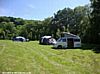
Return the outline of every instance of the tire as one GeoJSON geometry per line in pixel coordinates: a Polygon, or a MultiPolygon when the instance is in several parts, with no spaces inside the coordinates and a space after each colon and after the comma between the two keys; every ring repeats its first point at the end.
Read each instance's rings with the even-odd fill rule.
{"type": "Polygon", "coordinates": [[[60,45],[59,44],[57,48],[59,49],[62,49],[62,46],[60,45]]]}

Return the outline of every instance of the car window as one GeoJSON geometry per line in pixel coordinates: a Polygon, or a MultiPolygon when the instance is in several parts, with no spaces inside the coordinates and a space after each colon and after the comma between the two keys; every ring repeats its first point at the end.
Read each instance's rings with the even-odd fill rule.
{"type": "Polygon", "coordinates": [[[80,42],[80,39],[74,39],[75,42],[80,42]]]}
{"type": "Polygon", "coordinates": [[[66,42],[66,39],[62,39],[62,42],[66,42]]]}
{"type": "Polygon", "coordinates": [[[56,41],[60,42],[62,41],[62,38],[61,38],[56,41]]]}
{"type": "Polygon", "coordinates": [[[60,42],[66,42],[66,39],[62,38],[61,38],[56,41],[60,42]]]}

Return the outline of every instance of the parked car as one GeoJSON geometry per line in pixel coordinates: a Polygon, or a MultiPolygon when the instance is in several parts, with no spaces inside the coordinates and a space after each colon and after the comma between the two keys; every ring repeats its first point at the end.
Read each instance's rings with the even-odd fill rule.
{"type": "Polygon", "coordinates": [[[16,41],[27,42],[29,41],[29,39],[25,39],[27,38],[20,36],[16,36],[18,37],[13,37],[13,39],[11,40],[16,41]]]}
{"type": "Polygon", "coordinates": [[[39,43],[42,44],[46,45],[55,44],[56,42],[56,40],[50,36],[44,36],[40,38],[39,43]]]}
{"type": "Polygon", "coordinates": [[[55,43],[53,47],[56,48],[72,48],[81,47],[81,40],[79,36],[72,34],[67,33],[62,37],[61,37],[57,40],[56,45],[55,43]]]}

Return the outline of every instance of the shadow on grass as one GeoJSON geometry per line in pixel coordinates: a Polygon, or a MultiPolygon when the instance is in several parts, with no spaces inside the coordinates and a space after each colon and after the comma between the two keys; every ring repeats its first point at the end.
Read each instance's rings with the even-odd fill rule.
{"type": "Polygon", "coordinates": [[[82,46],[78,48],[62,48],[64,49],[54,48],[52,46],[52,49],[59,50],[66,50],[69,49],[67,50],[72,49],[77,49],[86,50],[90,50],[94,52],[95,53],[100,53],[100,45],[90,44],[82,44],[82,46]]]}
{"type": "Polygon", "coordinates": [[[100,45],[92,44],[82,44],[82,48],[80,49],[85,50],[91,50],[95,53],[100,53],[100,45]]]}
{"type": "Polygon", "coordinates": [[[52,47],[52,49],[59,50],[66,50],[69,49],[67,50],[72,49],[81,49],[81,47],[79,48],[56,48],[52,47]]]}

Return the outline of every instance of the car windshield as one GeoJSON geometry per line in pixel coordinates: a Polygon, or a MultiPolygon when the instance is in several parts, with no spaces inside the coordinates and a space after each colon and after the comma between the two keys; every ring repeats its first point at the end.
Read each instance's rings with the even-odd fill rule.
{"type": "Polygon", "coordinates": [[[66,39],[65,38],[61,38],[56,41],[58,42],[66,42],[66,39]]]}
{"type": "Polygon", "coordinates": [[[63,39],[61,38],[60,38],[56,41],[59,42],[63,39]]]}

